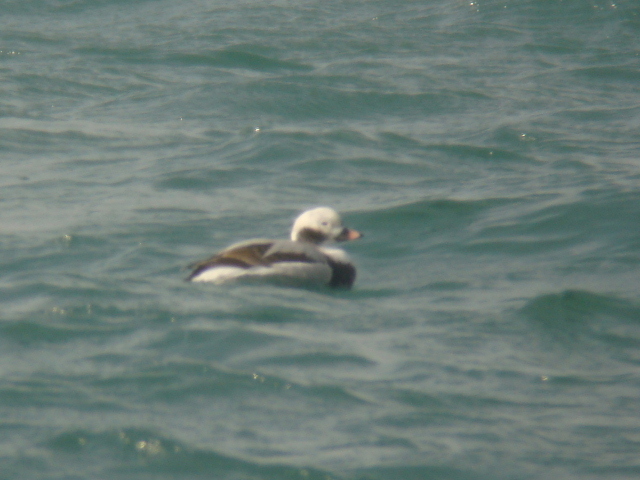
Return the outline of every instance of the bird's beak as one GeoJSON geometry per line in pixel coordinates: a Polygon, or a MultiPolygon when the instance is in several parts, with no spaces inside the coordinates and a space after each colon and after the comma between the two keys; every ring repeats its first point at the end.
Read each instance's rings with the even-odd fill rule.
{"type": "Polygon", "coordinates": [[[360,238],[363,237],[363,234],[355,230],[351,229],[345,227],[342,231],[338,237],[336,237],[336,241],[346,241],[355,240],[360,238]]]}

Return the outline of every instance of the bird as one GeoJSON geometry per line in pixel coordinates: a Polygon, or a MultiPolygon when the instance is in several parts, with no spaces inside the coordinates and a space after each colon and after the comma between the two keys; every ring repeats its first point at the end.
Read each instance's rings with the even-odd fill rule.
{"type": "Polygon", "coordinates": [[[193,270],[185,280],[192,282],[211,282],[215,284],[226,284],[245,280],[274,283],[295,286],[328,286],[334,288],[351,288],[356,278],[356,270],[344,250],[325,246],[333,242],[351,241],[364,237],[361,232],[343,226],[340,215],[331,207],[318,207],[306,211],[299,215],[292,225],[290,240],[253,239],[233,244],[211,257],[188,266],[193,270]]]}

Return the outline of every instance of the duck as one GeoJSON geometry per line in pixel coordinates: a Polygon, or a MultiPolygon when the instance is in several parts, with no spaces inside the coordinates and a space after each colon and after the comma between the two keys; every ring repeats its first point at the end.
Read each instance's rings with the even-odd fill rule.
{"type": "Polygon", "coordinates": [[[210,282],[216,284],[226,284],[244,280],[262,282],[269,282],[297,286],[324,286],[349,289],[354,285],[357,270],[344,250],[326,246],[336,242],[352,241],[363,237],[363,233],[343,226],[340,215],[331,207],[317,207],[304,212],[295,219],[291,231],[290,240],[252,239],[233,244],[208,258],[190,265],[192,270],[186,280],[192,282],[210,282]]]}

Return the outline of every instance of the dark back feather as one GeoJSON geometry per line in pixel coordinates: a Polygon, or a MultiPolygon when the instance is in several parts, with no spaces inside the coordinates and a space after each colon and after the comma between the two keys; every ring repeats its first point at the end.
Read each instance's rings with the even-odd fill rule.
{"type": "Polygon", "coordinates": [[[254,266],[262,265],[266,265],[270,262],[265,262],[264,254],[274,244],[270,243],[262,243],[260,244],[253,244],[229,249],[222,252],[202,261],[189,265],[193,270],[186,280],[190,280],[204,271],[217,266],[233,266],[247,269],[254,266]]]}

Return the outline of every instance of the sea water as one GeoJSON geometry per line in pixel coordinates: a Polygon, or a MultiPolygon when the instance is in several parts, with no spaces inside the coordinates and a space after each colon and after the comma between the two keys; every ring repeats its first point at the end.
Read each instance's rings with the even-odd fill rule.
{"type": "Polygon", "coordinates": [[[3,0],[0,21],[0,479],[444,480],[509,479],[636,479],[640,474],[640,7],[635,0],[426,0],[422,1],[3,0]],[[344,246],[359,269],[352,291],[188,284],[186,266],[236,241],[254,237],[286,238],[295,215],[317,204],[335,207],[365,238],[344,246]]]}

